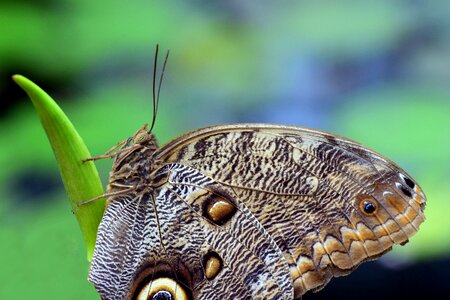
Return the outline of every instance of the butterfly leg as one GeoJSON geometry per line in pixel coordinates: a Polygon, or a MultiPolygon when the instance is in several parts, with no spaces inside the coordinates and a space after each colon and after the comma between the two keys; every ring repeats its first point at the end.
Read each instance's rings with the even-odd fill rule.
{"type": "Polygon", "coordinates": [[[110,149],[102,155],[94,157],[88,158],[82,160],[83,163],[89,161],[93,161],[107,158],[111,158],[117,155],[117,152],[114,153],[115,150],[120,147],[124,145],[128,140],[128,139],[120,142],[115,145],[110,149]]]}
{"type": "Polygon", "coordinates": [[[97,200],[99,199],[112,197],[113,196],[121,195],[122,194],[127,193],[135,189],[135,186],[131,186],[123,190],[115,192],[106,193],[95,197],[81,202],[78,202],[77,205],[79,207],[81,206],[97,200]]]}

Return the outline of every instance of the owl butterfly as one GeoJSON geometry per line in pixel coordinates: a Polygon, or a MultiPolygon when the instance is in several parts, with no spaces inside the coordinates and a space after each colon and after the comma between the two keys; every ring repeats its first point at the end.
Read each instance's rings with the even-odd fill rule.
{"type": "MultiPolygon", "coordinates": [[[[364,261],[374,259],[390,250],[394,244],[405,244],[424,220],[425,195],[416,182],[392,161],[351,140],[325,132],[298,127],[262,124],[237,124],[215,126],[190,132],[159,148],[152,131],[143,126],[115,152],[111,151],[98,158],[113,157],[114,161],[107,190],[107,206],[99,229],[89,277],[103,299],[146,299],[150,300],[213,299],[298,299],[308,290],[319,291],[331,278],[348,274],[364,261]]],[[[155,112],[157,104],[154,78],[153,87],[155,112]]]]}

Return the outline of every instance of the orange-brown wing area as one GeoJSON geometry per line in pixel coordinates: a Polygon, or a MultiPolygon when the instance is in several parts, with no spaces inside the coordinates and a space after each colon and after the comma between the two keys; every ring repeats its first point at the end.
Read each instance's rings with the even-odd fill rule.
{"type": "Polygon", "coordinates": [[[324,132],[297,127],[259,124],[240,124],[216,126],[198,130],[180,137],[161,147],[154,155],[155,160],[165,163],[178,163],[191,167],[231,190],[239,201],[251,212],[280,247],[289,266],[296,298],[308,291],[321,289],[332,277],[348,274],[363,261],[375,258],[390,250],[393,245],[406,243],[424,220],[425,195],[415,181],[393,162],[351,140],[324,132]]]}

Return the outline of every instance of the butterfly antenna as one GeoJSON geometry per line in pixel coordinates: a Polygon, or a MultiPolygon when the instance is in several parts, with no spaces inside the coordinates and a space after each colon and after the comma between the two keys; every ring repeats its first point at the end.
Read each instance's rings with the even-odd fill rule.
{"type": "Polygon", "coordinates": [[[166,66],[168,59],[170,51],[168,49],[165,57],[161,74],[158,86],[157,96],[156,107],[156,113],[158,110],[160,96],[160,92],[163,79],[166,68],[166,66]]]}
{"type": "Polygon", "coordinates": [[[163,66],[159,80],[157,91],[156,88],[156,81],[157,63],[157,59],[159,50],[159,46],[157,43],[156,48],[154,65],[153,80],[153,86],[152,90],[153,94],[153,116],[152,123],[150,129],[151,132],[153,128],[156,120],[158,110],[159,102],[161,87],[164,76],[169,55],[169,49],[167,52],[164,61],[163,66]]]}
{"type": "Polygon", "coordinates": [[[157,108],[156,88],[156,80],[157,64],[158,58],[159,46],[160,45],[156,44],[156,48],[155,52],[154,61],[153,78],[152,83],[152,88],[153,108],[153,115],[152,122],[150,130],[150,132],[153,128],[156,120],[157,108]]]}

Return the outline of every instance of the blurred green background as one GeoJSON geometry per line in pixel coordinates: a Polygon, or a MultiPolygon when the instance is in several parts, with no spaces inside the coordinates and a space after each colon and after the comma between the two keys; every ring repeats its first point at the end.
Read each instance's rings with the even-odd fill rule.
{"type": "MultiPolygon", "coordinates": [[[[450,133],[450,1],[391,1],[387,0],[369,1],[212,1],[190,0],[180,1],[0,0],[0,299],[99,299],[94,289],[86,280],[88,265],[82,237],[66,197],[51,150],[37,116],[25,95],[10,79],[15,72],[25,75],[49,92],[58,102],[77,128],[93,154],[100,154],[131,134],[145,122],[151,122],[151,85],[155,44],[171,51],[162,91],[158,119],[154,131],[163,143],[191,129],[220,123],[253,122],[282,123],[322,129],[352,138],[382,153],[398,163],[421,184],[428,197],[425,222],[420,231],[405,247],[397,247],[379,262],[365,264],[347,278],[333,280],[322,293],[306,295],[305,299],[338,298],[342,295],[358,298],[365,292],[365,299],[412,295],[428,297],[450,292],[448,281],[450,277],[450,133]]],[[[111,161],[99,161],[97,165],[106,184],[111,161]]]]}

